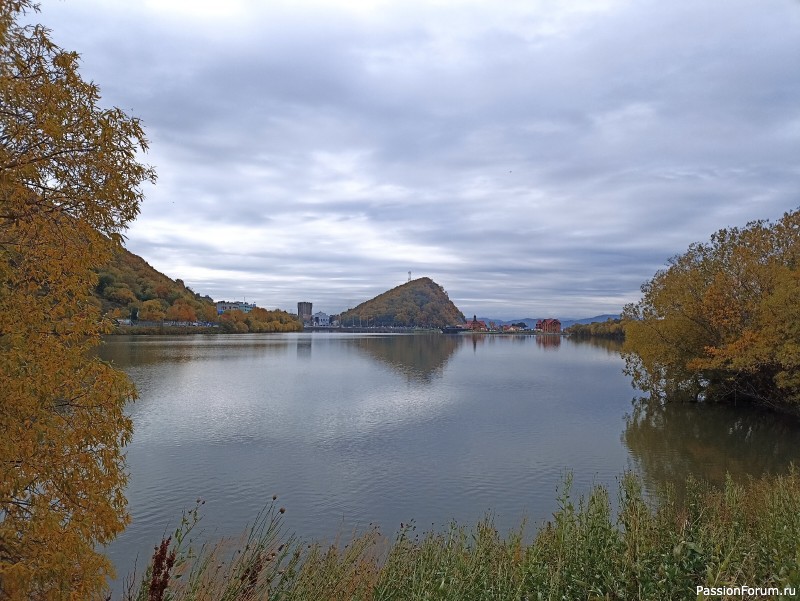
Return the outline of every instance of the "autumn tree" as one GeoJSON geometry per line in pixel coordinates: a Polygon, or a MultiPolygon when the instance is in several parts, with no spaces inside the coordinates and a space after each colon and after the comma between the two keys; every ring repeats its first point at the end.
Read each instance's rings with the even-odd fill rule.
{"type": "Polygon", "coordinates": [[[115,108],[101,109],[99,89],[79,76],[77,54],[58,48],[41,25],[22,25],[21,20],[39,10],[32,0],[2,0],[0,8],[0,368],[0,599],[91,599],[99,594],[112,567],[101,549],[121,531],[127,522],[123,447],[131,436],[131,424],[123,405],[136,394],[129,380],[90,353],[107,327],[89,293],[98,284],[97,269],[109,261],[113,249],[121,245],[121,232],[138,213],[143,183],[154,180],[153,170],[137,161],[137,153],[147,145],[139,122],[115,108]]]}
{"type": "Polygon", "coordinates": [[[166,319],[171,321],[188,322],[193,322],[197,320],[196,314],[194,309],[189,302],[183,299],[177,299],[175,303],[168,308],[166,312],[166,319]]]}
{"type": "Polygon", "coordinates": [[[220,326],[225,333],[249,333],[249,328],[245,320],[246,316],[242,311],[236,310],[227,311],[219,316],[219,320],[220,326]]]}
{"type": "Polygon", "coordinates": [[[165,319],[166,315],[165,303],[159,299],[151,299],[143,303],[139,312],[139,319],[146,321],[162,321],[165,319]]]}
{"type": "Polygon", "coordinates": [[[609,318],[604,322],[593,322],[589,324],[582,324],[576,323],[567,328],[565,332],[572,337],[579,338],[602,338],[617,339],[621,340],[625,338],[624,328],[620,319],[609,318]]]}
{"type": "Polygon", "coordinates": [[[708,243],[692,244],[685,253],[672,259],[668,268],[660,271],[642,287],[643,297],[638,303],[629,305],[624,310],[627,367],[638,386],[667,399],[705,399],[711,401],[747,401],[782,410],[800,412],[800,210],[785,214],[778,222],[755,221],[742,228],[722,229],[714,234],[708,243]]]}

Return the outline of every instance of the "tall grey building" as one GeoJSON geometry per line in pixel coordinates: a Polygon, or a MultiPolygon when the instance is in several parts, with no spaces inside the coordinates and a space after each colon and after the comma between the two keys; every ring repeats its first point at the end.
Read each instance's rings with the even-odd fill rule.
{"type": "Polygon", "coordinates": [[[298,302],[297,309],[298,318],[303,322],[310,321],[312,316],[312,302],[298,302]]]}

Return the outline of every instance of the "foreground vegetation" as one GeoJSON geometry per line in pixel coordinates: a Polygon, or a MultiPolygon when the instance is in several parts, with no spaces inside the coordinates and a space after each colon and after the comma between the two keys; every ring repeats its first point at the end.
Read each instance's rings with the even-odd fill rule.
{"type": "MultiPolygon", "coordinates": [[[[501,537],[489,517],[470,529],[454,524],[445,531],[418,535],[413,525],[403,528],[391,543],[374,529],[342,545],[304,544],[282,530],[281,517],[284,510],[273,503],[258,519],[249,536],[234,547],[227,543],[194,549],[189,541],[197,512],[190,513],[176,533],[158,546],[142,580],[129,582],[123,600],[337,600],[498,599],[630,599],[668,600],[706,597],[696,589],[741,586],[800,590],[800,474],[793,468],[788,474],[736,484],[730,478],[722,489],[690,480],[678,504],[668,490],[657,505],[646,499],[638,479],[628,474],[619,483],[618,511],[614,512],[607,490],[597,486],[588,498],[570,499],[568,480],[555,515],[527,543],[524,528],[501,537]]],[[[733,598],[764,598],[756,590],[747,590],[733,598]]]]}
{"type": "Polygon", "coordinates": [[[643,297],[640,302],[626,306],[623,312],[628,370],[638,387],[662,398],[727,402],[748,402],[783,411],[800,413],[800,221],[800,211],[794,210],[776,222],[756,221],[744,227],[718,230],[708,243],[694,244],[683,254],[672,259],[668,268],[659,272],[642,287],[643,297]]]}

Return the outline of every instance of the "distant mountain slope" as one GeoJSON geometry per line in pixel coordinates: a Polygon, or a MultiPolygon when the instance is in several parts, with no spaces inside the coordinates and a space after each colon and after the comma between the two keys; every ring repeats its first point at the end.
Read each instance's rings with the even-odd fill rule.
{"type": "Polygon", "coordinates": [[[341,314],[339,318],[342,325],[409,326],[423,326],[440,327],[464,322],[464,315],[452,302],[442,287],[429,278],[423,277],[412,281],[392,289],[341,314]]]}
{"type": "MultiPolygon", "coordinates": [[[[593,317],[585,318],[558,318],[562,325],[562,330],[574,324],[589,324],[597,322],[604,322],[610,319],[620,319],[620,314],[604,314],[593,317]]],[[[527,318],[508,320],[502,320],[483,317],[478,318],[488,324],[493,322],[498,325],[508,325],[516,323],[523,322],[527,324],[529,328],[533,329],[536,323],[539,318],[527,318]]],[[[544,318],[554,316],[545,316],[544,318]]]]}
{"type": "Polygon", "coordinates": [[[619,319],[621,314],[604,314],[593,317],[576,319],[572,318],[561,318],[562,328],[565,329],[574,324],[582,324],[584,325],[593,323],[604,322],[610,319],[619,319]]]}

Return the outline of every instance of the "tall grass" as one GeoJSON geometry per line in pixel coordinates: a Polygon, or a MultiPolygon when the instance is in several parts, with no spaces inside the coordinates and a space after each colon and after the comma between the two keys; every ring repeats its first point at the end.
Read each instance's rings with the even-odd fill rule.
{"type": "Polygon", "coordinates": [[[800,589],[800,474],[793,467],[787,475],[750,480],[740,485],[729,479],[721,489],[690,479],[681,504],[670,494],[656,504],[648,501],[637,478],[627,474],[619,482],[617,510],[613,511],[608,491],[600,485],[576,501],[571,498],[569,478],[560,496],[558,511],[525,543],[524,524],[508,535],[497,533],[490,516],[470,528],[453,523],[445,531],[417,534],[414,525],[403,527],[391,541],[375,530],[332,545],[304,544],[282,530],[282,509],[273,504],[264,510],[246,538],[233,545],[229,541],[195,550],[186,541],[195,521],[186,518],[173,537],[162,542],[137,587],[128,587],[123,601],[248,600],[449,600],[678,599],[701,598],[695,587],[754,586],[800,589]],[[175,559],[167,569],[170,553],[175,559]]]}

